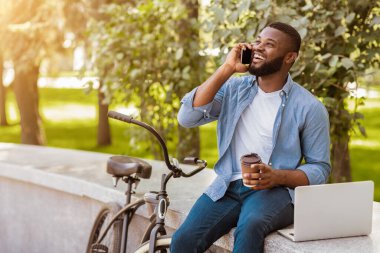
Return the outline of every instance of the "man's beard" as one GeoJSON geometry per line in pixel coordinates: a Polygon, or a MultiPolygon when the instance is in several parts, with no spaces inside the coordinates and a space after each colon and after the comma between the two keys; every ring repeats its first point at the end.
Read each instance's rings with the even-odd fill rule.
{"type": "Polygon", "coordinates": [[[254,67],[251,62],[248,70],[250,74],[257,76],[264,76],[272,74],[279,71],[281,69],[285,56],[282,56],[278,57],[269,62],[264,63],[263,65],[257,68],[254,67]]]}

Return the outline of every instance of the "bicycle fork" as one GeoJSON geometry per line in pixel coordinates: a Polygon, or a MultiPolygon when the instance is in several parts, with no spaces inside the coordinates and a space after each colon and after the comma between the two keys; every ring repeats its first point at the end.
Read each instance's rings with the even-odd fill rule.
{"type": "Polygon", "coordinates": [[[169,202],[167,196],[168,196],[166,190],[166,184],[169,179],[172,175],[172,173],[169,173],[169,175],[164,174],[163,173],[161,183],[162,181],[160,193],[158,193],[158,204],[156,212],[156,224],[153,228],[150,234],[150,236],[149,253],[154,253],[156,248],[156,240],[158,236],[159,233],[161,236],[166,235],[165,223],[165,219],[168,206],[169,206],[169,202]]]}

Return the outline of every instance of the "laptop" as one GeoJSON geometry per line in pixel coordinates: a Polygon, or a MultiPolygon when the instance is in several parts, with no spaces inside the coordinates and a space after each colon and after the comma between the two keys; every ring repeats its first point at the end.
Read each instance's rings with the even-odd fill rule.
{"type": "Polygon", "coordinates": [[[294,223],[293,227],[278,230],[278,233],[295,242],[302,241],[337,238],[344,237],[367,235],[371,233],[372,227],[372,214],[374,190],[374,185],[373,181],[362,181],[358,182],[342,183],[316,185],[295,187],[294,215],[294,223]]]}

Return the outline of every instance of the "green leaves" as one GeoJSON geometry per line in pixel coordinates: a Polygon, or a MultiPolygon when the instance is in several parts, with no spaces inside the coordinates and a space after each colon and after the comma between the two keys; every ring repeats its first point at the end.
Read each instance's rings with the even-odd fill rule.
{"type": "Polygon", "coordinates": [[[346,31],[346,28],[344,26],[340,26],[335,30],[334,35],[336,37],[343,35],[346,31]]]}
{"type": "MultiPolygon", "coordinates": [[[[105,5],[103,10],[104,16],[102,20],[94,20],[90,28],[90,40],[95,42],[94,54],[95,64],[104,83],[104,87],[108,101],[114,101],[116,94],[123,99],[128,107],[132,102],[135,107],[141,109],[141,119],[155,126],[160,133],[168,139],[175,139],[177,122],[176,117],[180,103],[179,99],[187,92],[203,81],[204,69],[203,59],[199,54],[199,46],[197,17],[192,14],[198,6],[189,4],[179,0],[142,0],[140,1],[129,1],[123,4],[111,4],[105,5]]],[[[225,12],[221,9],[216,11],[220,17],[225,12]]],[[[216,24],[209,21],[211,28],[216,24]]]]}
{"type": "Polygon", "coordinates": [[[44,57],[53,52],[58,52],[62,49],[62,45],[64,40],[64,28],[62,24],[65,20],[62,11],[63,0],[47,1],[49,0],[31,1],[26,0],[12,1],[6,1],[2,0],[0,4],[1,5],[0,16],[0,33],[1,37],[0,46],[1,53],[5,58],[10,59],[14,62],[18,62],[19,68],[28,68],[32,65],[39,65],[44,57]]]}
{"type": "Polygon", "coordinates": [[[261,10],[266,10],[270,5],[271,1],[269,0],[260,0],[262,1],[257,1],[256,4],[256,9],[260,11],[261,10]]]}
{"type": "Polygon", "coordinates": [[[175,58],[176,60],[180,60],[182,58],[183,54],[183,48],[179,48],[179,50],[178,48],[175,54],[175,58]]]}
{"type": "Polygon", "coordinates": [[[380,16],[375,16],[371,22],[371,26],[379,25],[380,23],[380,16]]]}
{"type": "Polygon", "coordinates": [[[342,59],[341,62],[343,66],[345,69],[349,69],[354,67],[354,65],[353,61],[349,58],[346,57],[342,59]]]}
{"type": "Polygon", "coordinates": [[[216,5],[215,5],[210,8],[210,9],[214,15],[214,20],[212,20],[216,23],[218,23],[224,21],[224,9],[216,5]]]}
{"type": "Polygon", "coordinates": [[[356,14],[355,13],[351,13],[345,18],[345,22],[348,24],[351,24],[354,19],[356,14]]]}
{"type": "Polygon", "coordinates": [[[339,57],[337,55],[333,55],[330,59],[329,62],[329,66],[332,67],[336,67],[337,63],[338,63],[339,57]]]}

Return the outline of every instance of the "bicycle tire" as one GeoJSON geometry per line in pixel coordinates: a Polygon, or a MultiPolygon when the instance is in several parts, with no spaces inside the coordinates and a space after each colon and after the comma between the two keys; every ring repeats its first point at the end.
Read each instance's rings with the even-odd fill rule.
{"type": "Polygon", "coordinates": [[[117,203],[108,203],[102,207],[98,214],[92,227],[88,242],[87,247],[86,253],[93,253],[91,249],[94,243],[100,243],[108,248],[108,253],[119,253],[120,251],[121,240],[122,226],[122,220],[117,220],[115,221],[105,237],[101,242],[97,242],[101,233],[107,226],[112,218],[121,208],[117,203]]]}
{"type": "MultiPolygon", "coordinates": [[[[154,252],[160,252],[163,250],[168,250],[165,252],[170,252],[169,248],[170,250],[171,241],[172,237],[167,235],[163,236],[158,236],[156,240],[156,251],[154,252]]],[[[148,253],[149,251],[149,245],[150,241],[149,240],[139,246],[134,252],[135,253],[148,253]]]]}

